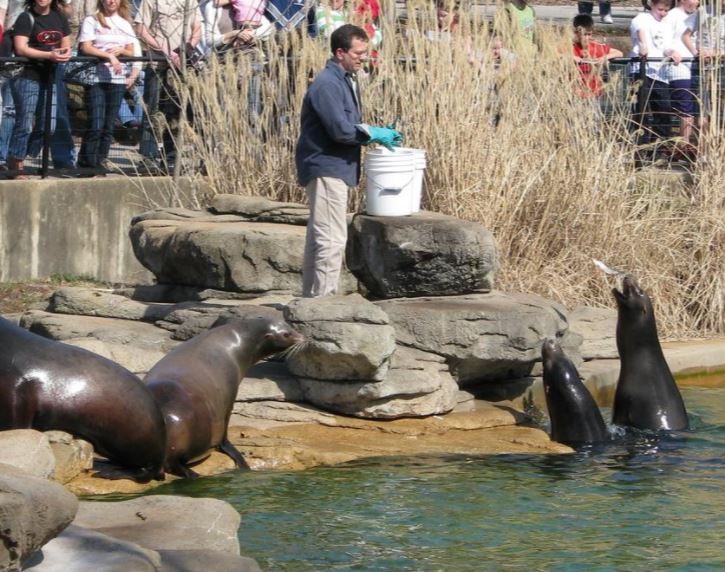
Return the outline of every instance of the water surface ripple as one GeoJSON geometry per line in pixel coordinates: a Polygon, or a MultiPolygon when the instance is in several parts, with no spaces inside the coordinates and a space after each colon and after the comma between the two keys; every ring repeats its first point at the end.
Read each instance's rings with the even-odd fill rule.
{"type": "Polygon", "coordinates": [[[725,570],[725,388],[689,387],[683,390],[694,430],[658,439],[641,437],[620,441],[610,446],[571,455],[539,456],[519,455],[381,459],[301,472],[244,473],[172,483],[153,492],[222,498],[233,504],[243,517],[239,535],[243,554],[256,558],[264,570],[289,571],[330,570],[430,571],[527,570],[605,570],[694,571],[725,570]]]}

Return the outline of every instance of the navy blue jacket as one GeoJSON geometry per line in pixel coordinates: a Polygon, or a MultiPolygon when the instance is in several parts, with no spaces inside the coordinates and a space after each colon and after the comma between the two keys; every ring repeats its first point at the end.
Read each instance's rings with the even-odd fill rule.
{"type": "Polygon", "coordinates": [[[362,123],[361,111],[356,104],[351,85],[345,77],[345,70],[331,58],[309,87],[303,101],[301,116],[301,130],[295,154],[298,182],[305,187],[312,179],[320,177],[331,177],[341,179],[350,187],[358,185],[360,175],[361,145],[370,139],[366,132],[355,126],[362,123]]]}

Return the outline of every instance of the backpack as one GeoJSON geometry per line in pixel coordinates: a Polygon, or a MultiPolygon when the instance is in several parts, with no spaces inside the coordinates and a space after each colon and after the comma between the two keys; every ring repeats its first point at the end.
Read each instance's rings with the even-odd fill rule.
{"type": "MultiPolygon", "coordinates": [[[[26,13],[30,19],[31,25],[31,30],[34,25],[34,15],[29,11],[25,11],[17,16],[14,25],[5,31],[0,42],[0,57],[5,58],[15,57],[14,48],[14,37],[16,32],[15,27],[19,18],[26,13]]],[[[4,62],[0,64],[0,77],[5,78],[11,78],[20,74],[24,70],[24,65],[20,64],[16,64],[9,62],[4,62]]]]}

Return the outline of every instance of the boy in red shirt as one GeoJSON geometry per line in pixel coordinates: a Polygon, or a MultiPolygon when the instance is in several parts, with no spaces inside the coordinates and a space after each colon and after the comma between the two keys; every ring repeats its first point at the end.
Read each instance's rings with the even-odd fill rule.
{"type": "Polygon", "coordinates": [[[607,45],[593,41],[594,22],[591,16],[587,14],[579,14],[573,20],[574,34],[573,49],[574,61],[578,65],[581,76],[581,88],[577,93],[583,97],[599,97],[603,91],[600,73],[601,67],[610,59],[623,57],[622,52],[607,45]]]}

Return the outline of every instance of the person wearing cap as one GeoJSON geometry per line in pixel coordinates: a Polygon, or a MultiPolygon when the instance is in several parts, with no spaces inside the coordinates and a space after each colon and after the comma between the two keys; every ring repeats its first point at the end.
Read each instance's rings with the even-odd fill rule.
{"type": "Polygon", "coordinates": [[[303,269],[303,297],[333,296],[337,291],[347,237],[347,225],[346,214],[348,191],[359,183],[361,164],[361,146],[373,143],[381,144],[391,149],[400,145],[403,136],[394,129],[367,125],[362,122],[361,95],[356,75],[367,58],[369,39],[364,29],[350,24],[345,24],[333,32],[330,39],[332,57],[310,85],[304,98],[301,113],[301,128],[295,154],[298,181],[304,187],[309,200],[310,212],[305,241],[303,269]]]}

